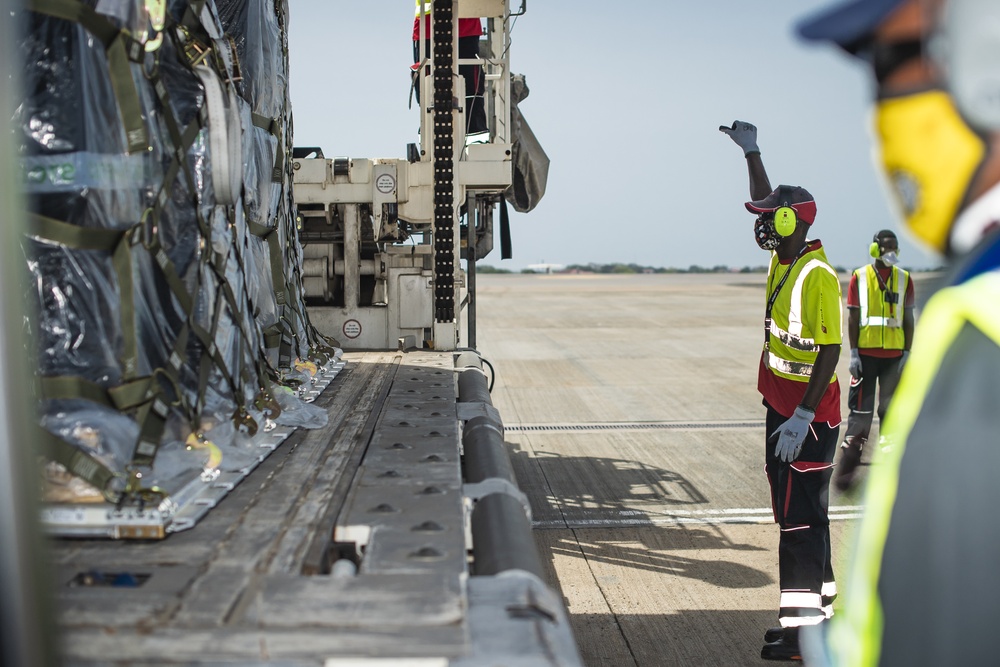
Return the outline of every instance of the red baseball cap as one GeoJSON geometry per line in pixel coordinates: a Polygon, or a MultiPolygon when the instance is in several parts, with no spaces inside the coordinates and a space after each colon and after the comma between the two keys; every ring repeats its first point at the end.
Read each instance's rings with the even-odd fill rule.
{"type": "Polygon", "coordinates": [[[766,213],[773,212],[782,207],[790,207],[796,212],[796,217],[812,225],[815,218],[817,209],[816,204],[811,194],[803,188],[798,186],[780,185],[764,199],[744,203],[747,210],[754,213],[766,213]]]}

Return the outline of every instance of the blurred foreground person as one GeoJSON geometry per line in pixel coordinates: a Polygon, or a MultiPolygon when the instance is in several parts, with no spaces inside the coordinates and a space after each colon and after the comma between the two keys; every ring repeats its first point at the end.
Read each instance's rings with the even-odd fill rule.
{"type": "MultiPolygon", "coordinates": [[[[841,491],[848,491],[856,484],[863,450],[868,440],[876,407],[876,390],[878,398],[877,413],[882,424],[912,343],[913,328],[914,288],[908,272],[897,266],[899,249],[896,234],[890,230],[882,230],[874,235],[868,251],[874,261],[853,271],[847,294],[848,332],[851,380],[848,399],[849,417],[840,457],[834,475],[834,484],[841,491]]],[[[888,438],[880,431],[879,445],[883,448],[890,446],[888,438]]]]}
{"type": "Polygon", "coordinates": [[[995,638],[1000,611],[1000,525],[994,515],[1000,504],[1000,165],[1000,3],[995,0],[854,0],[836,5],[799,25],[799,33],[806,39],[832,42],[871,65],[876,81],[876,134],[882,167],[906,225],[914,235],[950,260],[950,273],[944,287],[928,301],[915,332],[914,345],[882,429],[893,439],[893,448],[877,458],[866,483],[865,508],[846,575],[842,612],[833,619],[821,650],[815,634],[804,633],[807,663],[844,665],[983,665],[1000,663],[1000,647],[995,638]]]}
{"type": "Polygon", "coordinates": [[[766,409],[765,464],[775,521],[780,527],[778,554],[780,598],[778,615],[780,626],[766,630],[760,656],[767,660],[800,660],[799,628],[820,624],[831,614],[836,588],[832,569],[828,513],[829,487],[841,420],[839,383],[835,374],[842,342],[841,295],[838,276],[827,260],[821,241],[806,239],[816,218],[816,202],[803,187],[781,185],[772,191],[756,143],[756,126],[736,120],[731,127],[718,128],[742,148],[748,165],[751,199],[744,207],[757,215],[753,235],[760,248],[771,253],[765,300],[764,341],[758,373],[758,387],[766,409]]]}

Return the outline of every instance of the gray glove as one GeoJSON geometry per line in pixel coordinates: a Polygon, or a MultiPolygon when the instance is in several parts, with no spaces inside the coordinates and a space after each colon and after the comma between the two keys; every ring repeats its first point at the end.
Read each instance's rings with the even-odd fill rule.
{"type": "Polygon", "coordinates": [[[851,348],[850,353],[850,359],[849,370],[851,375],[856,379],[862,379],[862,363],[858,348],[851,348]]]}
{"type": "Polygon", "coordinates": [[[794,412],[792,417],[785,422],[770,436],[769,441],[777,439],[777,443],[774,455],[784,462],[789,463],[793,461],[799,456],[810,425],[814,419],[815,413],[799,405],[794,412]]]}
{"type": "Polygon", "coordinates": [[[738,145],[744,150],[744,156],[748,155],[752,153],[761,153],[756,141],[757,135],[757,128],[753,124],[736,120],[731,127],[720,126],[719,130],[727,135],[738,145]]]}
{"type": "Polygon", "coordinates": [[[899,365],[900,371],[906,362],[910,353],[910,350],[903,350],[899,365]]]}

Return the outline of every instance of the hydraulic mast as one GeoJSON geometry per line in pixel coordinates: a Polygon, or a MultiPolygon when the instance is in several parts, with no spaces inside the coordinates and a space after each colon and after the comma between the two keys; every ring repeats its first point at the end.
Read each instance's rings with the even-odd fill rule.
{"type": "MultiPolygon", "coordinates": [[[[430,35],[421,27],[420,53],[430,54],[415,65],[415,85],[420,89],[420,143],[408,145],[406,158],[327,158],[315,149],[302,149],[295,161],[295,195],[302,217],[307,297],[311,299],[311,315],[320,328],[335,333],[345,349],[394,349],[400,346],[452,350],[468,342],[461,337],[462,308],[475,300],[461,265],[463,257],[472,263],[492,250],[493,209],[511,183],[509,30],[510,0],[423,0],[431,10],[430,35]],[[468,143],[465,81],[458,71],[461,66],[483,67],[488,135],[468,143]],[[457,26],[459,18],[485,18],[486,28],[478,59],[458,59],[457,26]]],[[[469,336],[475,331],[472,316],[469,336]]]]}

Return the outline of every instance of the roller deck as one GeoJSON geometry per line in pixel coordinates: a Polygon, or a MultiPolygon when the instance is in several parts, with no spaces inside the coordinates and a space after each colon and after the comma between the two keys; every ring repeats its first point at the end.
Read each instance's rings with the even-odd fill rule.
{"type": "MultiPolygon", "coordinates": [[[[478,565],[470,541],[474,528],[498,543],[531,544],[530,525],[515,492],[508,493],[515,511],[484,520],[474,517],[468,489],[483,491],[483,484],[513,489],[512,479],[489,478],[467,486],[460,454],[463,417],[498,413],[477,400],[460,402],[454,352],[347,352],[346,366],[315,402],[331,415],[326,428],[293,432],[195,526],[157,541],[58,538],[53,543],[55,598],[66,664],[245,664],[324,665],[376,664],[379,657],[399,665],[456,665],[489,664],[580,664],[561,601],[532,570],[538,555],[505,554],[502,545],[478,565]]],[[[478,368],[464,370],[486,382],[478,368]]]]}

